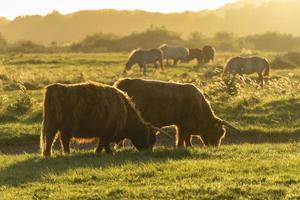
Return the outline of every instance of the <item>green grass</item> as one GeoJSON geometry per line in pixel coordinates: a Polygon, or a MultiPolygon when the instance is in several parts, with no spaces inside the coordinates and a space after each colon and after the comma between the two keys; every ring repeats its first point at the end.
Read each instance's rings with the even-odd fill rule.
{"type": "MultiPolygon", "coordinates": [[[[15,199],[21,197],[25,199],[300,199],[300,111],[300,68],[288,69],[282,68],[272,69],[270,78],[263,89],[258,88],[255,82],[255,74],[244,82],[238,80],[230,85],[221,79],[221,66],[233,53],[218,53],[216,62],[207,66],[195,64],[196,62],[180,64],[176,67],[168,67],[162,72],[149,67],[147,76],[143,76],[136,65],[127,75],[122,74],[128,53],[78,54],[32,54],[0,55],[0,199],[15,199]],[[173,150],[175,140],[168,139],[167,147],[160,138],[154,152],[139,153],[130,147],[119,151],[113,156],[104,155],[94,156],[90,145],[83,148],[73,144],[72,155],[63,156],[56,150],[53,158],[41,158],[38,151],[42,114],[43,87],[53,82],[74,83],[91,80],[111,84],[121,77],[134,77],[193,83],[201,89],[210,101],[216,114],[237,126],[243,132],[239,133],[228,130],[224,143],[220,148],[205,148],[197,147],[185,150],[173,150]],[[20,90],[24,85],[28,89],[24,92],[20,90]]],[[[261,53],[271,60],[277,55],[271,53],[261,53]]]]}
{"type": "Polygon", "coordinates": [[[69,156],[57,156],[45,159],[36,154],[6,155],[0,156],[1,161],[0,168],[0,191],[1,199],[12,199],[21,195],[23,199],[155,199],[279,199],[300,199],[300,158],[300,143],[291,143],[290,144],[236,145],[224,146],[218,149],[212,148],[197,148],[185,150],[176,150],[162,148],[156,149],[153,153],[147,152],[139,153],[128,150],[118,152],[115,156],[103,155],[97,157],[89,152],[78,152],[69,156]]]}

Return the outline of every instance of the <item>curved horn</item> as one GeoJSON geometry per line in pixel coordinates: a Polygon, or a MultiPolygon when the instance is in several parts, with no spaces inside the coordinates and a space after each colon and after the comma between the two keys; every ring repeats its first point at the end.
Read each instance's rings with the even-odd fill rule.
{"type": "Polygon", "coordinates": [[[228,122],[224,120],[222,120],[221,123],[229,128],[230,128],[238,132],[242,132],[240,130],[236,128],[228,122]]]}
{"type": "Polygon", "coordinates": [[[170,138],[173,139],[173,137],[167,132],[160,128],[156,127],[152,125],[151,124],[151,128],[156,131],[157,131],[166,135],[170,138]]]}

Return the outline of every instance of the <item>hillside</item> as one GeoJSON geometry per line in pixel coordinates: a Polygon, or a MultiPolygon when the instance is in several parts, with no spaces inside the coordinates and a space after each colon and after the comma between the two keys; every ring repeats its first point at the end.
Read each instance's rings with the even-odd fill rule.
{"type": "Polygon", "coordinates": [[[262,33],[269,31],[275,31],[283,33],[290,33],[296,35],[300,35],[300,27],[295,26],[300,16],[299,10],[300,8],[300,1],[294,0],[281,1],[277,0],[253,1],[245,0],[241,0],[235,3],[227,5],[219,9],[211,11],[206,10],[197,12],[171,13],[171,14],[154,13],[136,10],[136,11],[103,10],[87,11],[81,11],[65,15],[60,14],[59,12],[55,11],[45,16],[20,16],[9,22],[5,18],[0,18],[0,31],[8,41],[13,41],[26,39],[41,43],[48,44],[53,41],[62,42],[70,42],[79,40],[90,34],[98,32],[111,33],[118,35],[125,35],[132,32],[136,32],[144,30],[152,25],[159,26],[164,26],[168,29],[186,35],[191,32],[201,32],[207,36],[219,31],[224,31],[233,32],[239,35],[262,33]]]}

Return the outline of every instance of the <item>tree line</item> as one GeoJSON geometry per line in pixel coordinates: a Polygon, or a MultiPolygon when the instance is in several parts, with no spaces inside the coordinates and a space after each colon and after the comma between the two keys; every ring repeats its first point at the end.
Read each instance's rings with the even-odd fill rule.
{"type": "Polygon", "coordinates": [[[191,32],[186,38],[182,37],[180,33],[170,31],[163,27],[153,27],[153,26],[142,32],[134,32],[125,36],[119,36],[111,34],[96,33],[96,34],[86,36],[83,40],[71,43],[72,44],[59,44],[55,41],[50,44],[52,45],[43,45],[27,40],[18,41],[13,43],[8,43],[0,33],[0,53],[42,53],[77,52],[93,53],[98,52],[115,52],[130,51],[136,48],[155,48],[165,43],[169,45],[179,46],[183,46],[191,48],[200,48],[207,44],[214,46],[219,51],[240,51],[244,49],[263,51],[273,51],[277,52],[294,51],[300,50],[300,37],[296,37],[290,34],[283,34],[275,32],[267,32],[263,34],[250,35],[241,37],[229,32],[218,32],[211,36],[210,37],[198,32],[191,32]]]}

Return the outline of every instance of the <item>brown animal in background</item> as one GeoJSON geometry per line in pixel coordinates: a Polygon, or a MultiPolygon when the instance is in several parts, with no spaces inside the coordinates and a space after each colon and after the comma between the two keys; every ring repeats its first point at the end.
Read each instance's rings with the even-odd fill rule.
{"type": "Polygon", "coordinates": [[[187,146],[191,146],[191,135],[200,135],[204,145],[210,145],[219,146],[225,135],[225,130],[224,126],[235,129],[234,127],[227,122],[217,117],[214,113],[208,101],[197,87],[191,84],[183,84],[149,80],[137,79],[123,79],[116,82],[114,86],[126,92],[133,100],[145,119],[154,125],[160,127],[172,125],[176,125],[178,129],[176,136],[176,146],[181,148],[184,144],[187,146]]]}
{"type": "Polygon", "coordinates": [[[129,138],[138,150],[151,149],[156,141],[155,132],[159,129],[144,121],[139,112],[128,96],[118,89],[107,85],[96,83],[83,83],[81,84],[53,84],[46,87],[44,102],[44,109],[42,127],[40,142],[41,151],[44,156],[50,156],[51,152],[52,144],[58,131],[60,132],[60,137],[63,150],[66,154],[70,152],[70,140],[73,138],[85,139],[94,138],[99,138],[98,146],[95,153],[100,153],[104,147],[106,153],[112,153],[109,144],[112,142],[119,142],[125,138],[129,138]]]}
{"type": "Polygon", "coordinates": [[[214,61],[215,54],[215,50],[212,46],[208,45],[207,45],[203,47],[202,51],[204,63],[209,63],[210,61],[214,61]]]}
{"type": "Polygon", "coordinates": [[[163,54],[161,50],[159,49],[154,49],[146,50],[140,49],[136,49],[132,51],[126,64],[125,67],[124,73],[128,70],[130,70],[133,65],[138,64],[141,70],[143,69],[143,72],[145,76],[146,74],[146,64],[153,64],[157,70],[158,67],[157,62],[159,62],[162,71],[163,69],[163,54]]]}
{"type": "Polygon", "coordinates": [[[201,63],[203,59],[202,50],[198,48],[190,48],[189,51],[189,55],[188,60],[190,61],[194,59],[197,59],[198,64],[199,64],[201,63]]]}
{"type": "Polygon", "coordinates": [[[173,60],[173,65],[176,66],[176,64],[179,62],[177,61],[186,62],[188,61],[189,51],[189,49],[184,47],[179,47],[169,46],[166,44],[164,44],[159,47],[159,48],[163,53],[164,60],[165,58],[168,66],[169,64],[168,60],[171,59],[173,60]]]}
{"type": "Polygon", "coordinates": [[[253,56],[245,57],[237,56],[229,59],[225,66],[223,71],[225,76],[227,74],[231,74],[234,76],[237,74],[241,75],[246,74],[250,74],[257,73],[258,75],[258,85],[259,83],[262,88],[264,84],[264,76],[269,76],[270,72],[270,65],[269,61],[265,58],[258,56],[253,56]]]}

